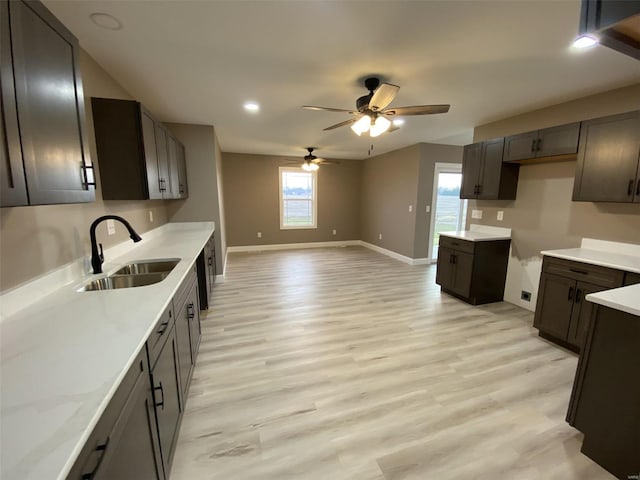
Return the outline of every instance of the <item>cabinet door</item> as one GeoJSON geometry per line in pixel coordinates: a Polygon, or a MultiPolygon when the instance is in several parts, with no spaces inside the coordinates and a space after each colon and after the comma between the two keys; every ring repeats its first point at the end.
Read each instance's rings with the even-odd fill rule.
{"type": "Polygon", "coordinates": [[[436,279],[436,283],[440,285],[442,288],[449,289],[453,287],[454,272],[453,257],[453,250],[439,245],[438,253],[436,279]]]}
{"type": "Polygon", "coordinates": [[[177,437],[181,408],[181,394],[178,364],[178,349],[175,329],[172,329],[152,371],[152,386],[161,452],[165,472],[169,472],[174,450],[175,441],[177,437]]]}
{"type": "Polygon", "coordinates": [[[509,136],[505,138],[503,161],[508,162],[534,158],[538,139],[538,131],[534,131],[521,134],[509,136]]]}
{"type": "Polygon", "coordinates": [[[168,135],[168,154],[169,176],[169,181],[171,188],[172,198],[181,198],[180,193],[179,163],[178,150],[178,141],[170,135],[168,135]]]}
{"type": "Polygon", "coordinates": [[[500,198],[502,181],[503,159],[504,138],[500,138],[484,142],[482,157],[482,166],[477,199],[496,199],[500,198]]]}
{"type": "Polygon", "coordinates": [[[547,333],[559,339],[563,340],[567,339],[576,289],[576,281],[574,280],[547,273],[542,273],[540,283],[537,303],[534,320],[534,327],[538,328],[541,332],[547,333]]]}
{"type": "Polygon", "coordinates": [[[539,131],[539,137],[536,148],[536,157],[542,157],[573,154],[578,152],[578,144],[580,129],[580,122],[545,129],[539,131]]]}
{"type": "Polygon", "coordinates": [[[11,53],[11,44],[9,26],[9,17],[8,2],[0,2],[0,9],[0,141],[0,207],[10,206],[27,205],[28,201],[19,136],[17,114],[15,99],[15,91],[11,53]]]}
{"type": "Polygon", "coordinates": [[[189,320],[189,330],[191,342],[191,351],[192,363],[195,365],[198,350],[201,338],[201,330],[200,315],[198,306],[199,302],[199,291],[196,283],[194,283],[186,301],[186,306],[187,316],[189,320]]]}
{"type": "Polygon", "coordinates": [[[640,151],[640,111],[596,119],[583,122],[581,132],[573,195],[573,200],[584,201],[633,202],[635,192],[640,151]]]}
{"type": "Polygon", "coordinates": [[[178,175],[178,198],[188,198],[188,186],[185,151],[185,147],[179,142],[177,144],[178,175]]]}
{"type": "Polygon", "coordinates": [[[473,264],[473,255],[471,254],[458,251],[453,251],[453,263],[454,267],[453,282],[451,289],[453,292],[463,297],[468,298],[470,294],[473,264]]]}
{"type": "Polygon", "coordinates": [[[76,39],[39,3],[25,3],[21,1],[11,1],[9,6],[16,99],[23,159],[26,175],[30,205],[43,204],[89,202],[95,200],[95,191],[87,183],[87,174],[85,167],[88,163],[88,156],[84,122],[85,118],[83,91],[78,63],[79,48],[76,39]]]}
{"type": "Polygon", "coordinates": [[[462,171],[462,183],[460,193],[460,198],[467,199],[476,198],[478,185],[479,185],[482,159],[482,143],[476,143],[464,147],[462,171]]]}
{"type": "Polygon", "coordinates": [[[155,135],[159,177],[160,190],[163,199],[168,199],[172,198],[172,195],[169,170],[168,145],[168,138],[166,129],[157,123],[154,125],[155,129],[155,135]]]}
{"type": "Polygon", "coordinates": [[[594,308],[594,304],[584,299],[585,295],[605,290],[609,287],[602,287],[584,282],[577,282],[575,297],[567,341],[571,344],[577,347],[581,347],[589,327],[589,322],[594,308]]]}
{"type": "MultiPolygon", "coordinates": [[[[108,480],[112,479],[127,480],[155,480],[164,478],[162,465],[157,440],[156,424],[152,397],[150,387],[148,372],[146,368],[140,371],[132,390],[109,433],[87,457],[81,469],[74,468],[67,480],[78,480],[90,478],[97,480],[108,480]]],[[[104,415],[112,414],[107,411],[104,415]]]]}
{"type": "Polygon", "coordinates": [[[187,302],[183,302],[176,311],[176,336],[178,352],[178,360],[180,375],[181,391],[183,402],[186,397],[193,364],[192,359],[190,333],[190,321],[189,312],[187,308],[187,302]]]}
{"type": "Polygon", "coordinates": [[[155,130],[155,122],[146,110],[141,110],[141,125],[144,149],[144,155],[146,167],[149,199],[162,199],[162,194],[158,158],[155,130]]]}

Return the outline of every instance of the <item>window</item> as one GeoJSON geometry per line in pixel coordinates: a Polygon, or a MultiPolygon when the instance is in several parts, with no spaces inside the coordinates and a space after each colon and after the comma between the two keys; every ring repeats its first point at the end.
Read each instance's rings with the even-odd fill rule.
{"type": "Polygon", "coordinates": [[[304,229],[317,228],[317,172],[307,172],[299,168],[295,168],[279,167],[280,185],[280,229],[304,229]]]}

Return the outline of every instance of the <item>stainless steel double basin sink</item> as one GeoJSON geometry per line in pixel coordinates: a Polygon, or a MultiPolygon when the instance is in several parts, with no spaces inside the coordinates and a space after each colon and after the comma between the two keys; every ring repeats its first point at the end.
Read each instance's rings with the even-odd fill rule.
{"type": "Polygon", "coordinates": [[[109,276],[98,279],[84,285],[79,291],[95,291],[137,287],[155,284],[164,280],[178,263],[181,259],[171,259],[143,260],[130,263],[122,267],[109,276]]]}

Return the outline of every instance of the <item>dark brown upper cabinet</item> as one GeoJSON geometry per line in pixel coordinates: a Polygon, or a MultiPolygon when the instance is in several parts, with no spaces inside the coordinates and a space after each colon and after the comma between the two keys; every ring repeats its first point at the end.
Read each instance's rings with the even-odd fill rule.
{"type": "Polygon", "coordinates": [[[182,144],[170,134],[168,134],[168,164],[170,183],[170,191],[173,198],[179,199],[188,197],[188,191],[186,173],[186,169],[185,150],[182,144]]]}
{"type": "Polygon", "coordinates": [[[640,60],[640,10],[640,0],[582,0],[579,30],[581,34],[591,34],[597,36],[600,44],[640,60]]]}
{"type": "Polygon", "coordinates": [[[39,2],[10,1],[0,2],[1,44],[1,131],[0,165],[1,187],[0,206],[10,206],[90,202],[96,200],[92,172],[87,171],[90,165],[86,139],[84,100],[79,64],[79,46],[76,38],[39,2]]]}
{"type": "Polygon", "coordinates": [[[506,137],[504,150],[503,161],[508,162],[516,162],[534,159],[550,159],[554,157],[558,159],[574,159],[578,149],[578,145],[580,129],[580,122],[568,124],[506,137]]]}
{"type": "Polygon", "coordinates": [[[157,121],[153,117],[139,102],[126,100],[91,98],[103,200],[114,200],[170,199],[177,198],[178,189],[173,190],[172,175],[179,179],[178,162],[172,155],[172,151],[184,151],[184,147],[171,136],[164,125],[157,121]]]}
{"type": "Polygon", "coordinates": [[[582,126],[573,194],[573,201],[640,203],[640,110],[623,114],[594,119],[582,122],[582,126]]]}
{"type": "Polygon", "coordinates": [[[516,198],[519,165],[503,163],[504,138],[498,138],[465,146],[463,156],[461,198],[472,199],[497,199],[511,200],[516,198]]]}

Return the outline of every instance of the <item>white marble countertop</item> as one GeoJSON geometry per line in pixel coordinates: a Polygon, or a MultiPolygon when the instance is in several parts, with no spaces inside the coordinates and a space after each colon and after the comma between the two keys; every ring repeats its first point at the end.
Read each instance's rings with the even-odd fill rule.
{"type": "Polygon", "coordinates": [[[475,242],[482,241],[503,240],[507,240],[511,239],[511,229],[499,227],[495,227],[475,224],[470,224],[469,230],[449,232],[442,232],[439,234],[450,237],[475,242]]]}
{"type": "Polygon", "coordinates": [[[571,248],[564,249],[541,251],[542,255],[565,259],[579,262],[602,266],[631,272],[640,273],[640,256],[631,255],[609,251],[584,248],[571,248]]]}
{"type": "Polygon", "coordinates": [[[153,285],[119,290],[79,292],[78,288],[98,276],[88,275],[62,287],[18,312],[2,320],[0,340],[1,449],[0,476],[3,480],[64,479],[117,388],[164,310],[213,231],[214,223],[166,224],[159,233],[131,246],[130,250],[117,258],[110,259],[105,251],[104,272],[108,274],[127,262],[144,259],[177,258],[182,259],[165,280],[153,285]]]}
{"type": "Polygon", "coordinates": [[[615,309],[620,310],[633,315],[640,316],[640,284],[628,286],[590,294],[585,297],[588,301],[615,309]]]}

